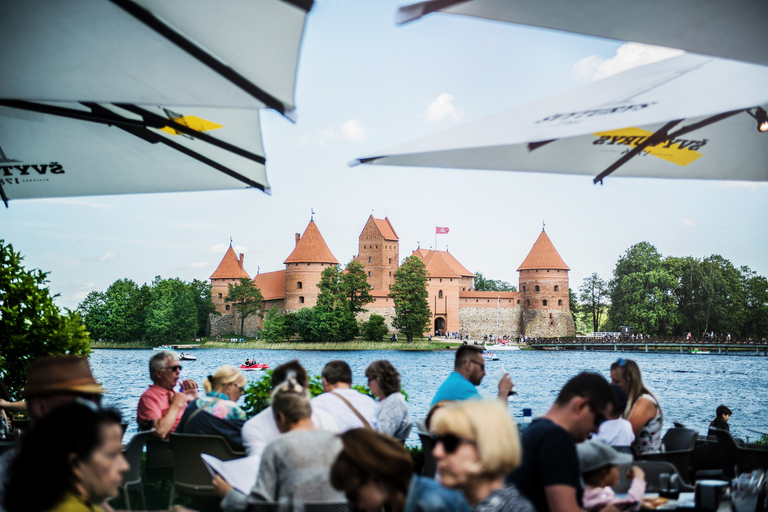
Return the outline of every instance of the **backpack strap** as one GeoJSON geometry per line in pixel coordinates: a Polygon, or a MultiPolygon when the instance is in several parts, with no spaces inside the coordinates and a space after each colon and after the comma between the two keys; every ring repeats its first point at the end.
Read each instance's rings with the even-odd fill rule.
{"type": "Polygon", "coordinates": [[[363,428],[372,429],[369,423],[357,409],[344,397],[340,394],[332,390],[330,393],[340,398],[352,411],[356,416],[360,419],[364,426],[363,428]]]}

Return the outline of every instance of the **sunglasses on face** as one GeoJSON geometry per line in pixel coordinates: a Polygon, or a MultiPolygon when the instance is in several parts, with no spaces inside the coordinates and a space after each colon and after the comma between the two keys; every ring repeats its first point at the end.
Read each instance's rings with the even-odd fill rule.
{"type": "Polygon", "coordinates": [[[474,441],[468,440],[451,433],[441,435],[433,434],[432,437],[435,445],[441,443],[446,454],[452,454],[456,452],[460,445],[465,443],[474,444],[474,441]]]}
{"type": "Polygon", "coordinates": [[[180,372],[182,370],[182,366],[180,365],[176,365],[172,366],[164,367],[163,369],[172,371],[173,372],[178,371],[180,372]]]}
{"type": "Polygon", "coordinates": [[[481,369],[485,370],[485,363],[481,363],[473,359],[470,359],[470,361],[476,364],[481,367],[481,369]]]}

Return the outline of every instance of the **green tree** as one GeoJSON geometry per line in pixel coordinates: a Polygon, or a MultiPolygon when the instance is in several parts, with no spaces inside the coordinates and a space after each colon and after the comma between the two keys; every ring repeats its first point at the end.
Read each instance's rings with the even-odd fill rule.
{"type": "Polygon", "coordinates": [[[366,304],[374,302],[374,299],[370,293],[371,286],[368,282],[365,268],[360,262],[353,258],[347,265],[344,272],[341,276],[341,287],[346,297],[350,311],[356,313],[364,310],[366,304]]]}
{"type": "Polygon", "coordinates": [[[596,272],[585,278],[579,289],[579,301],[581,309],[586,317],[591,323],[593,332],[598,332],[606,310],[609,293],[608,285],[596,272]]]}
{"type": "Polygon", "coordinates": [[[394,300],[395,316],[392,323],[395,328],[399,329],[401,333],[405,334],[407,342],[411,343],[415,334],[423,334],[428,328],[431,317],[431,313],[427,300],[428,294],[426,289],[427,275],[426,268],[422,260],[415,256],[410,256],[404,260],[402,264],[395,273],[395,281],[388,296],[394,300]]]}
{"type": "Polygon", "coordinates": [[[386,324],[384,317],[373,313],[367,321],[362,323],[360,330],[364,338],[369,341],[380,341],[389,333],[389,329],[386,324]]]}
{"type": "Polygon", "coordinates": [[[149,298],[145,295],[149,289],[140,288],[133,280],[125,278],[116,281],[109,286],[105,293],[106,297],[105,301],[107,314],[105,336],[107,340],[117,342],[129,342],[143,339],[145,334],[145,322],[149,298]]]}
{"type": "Polygon", "coordinates": [[[324,311],[332,311],[341,307],[348,307],[346,296],[342,287],[341,271],[339,265],[331,265],[323,270],[321,274],[321,279],[317,285],[320,290],[317,299],[317,308],[324,311]]]}
{"type": "Polygon", "coordinates": [[[106,340],[109,329],[108,319],[107,298],[105,292],[91,291],[77,307],[77,312],[81,317],[92,339],[97,340],[106,340]]]}
{"type": "Polygon", "coordinates": [[[266,312],[262,325],[261,336],[267,341],[274,342],[286,340],[292,336],[294,332],[292,321],[292,316],[281,314],[278,306],[275,306],[266,312]]]}
{"type": "Polygon", "coordinates": [[[670,334],[677,321],[677,304],[672,291],[676,284],[675,276],[662,265],[662,256],[654,246],[647,242],[642,242],[632,246],[619,259],[614,270],[614,276],[610,283],[610,294],[612,327],[616,329],[621,325],[629,325],[635,327],[636,332],[654,335],[670,334]]]}
{"type": "Polygon", "coordinates": [[[768,336],[768,279],[759,275],[746,266],[742,266],[740,270],[742,278],[742,282],[744,302],[742,304],[742,308],[745,313],[744,325],[742,335],[753,338],[764,339],[768,336]]]}
{"type": "Polygon", "coordinates": [[[196,336],[203,336],[207,335],[208,319],[210,314],[216,312],[212,299],[211,283],[194,279],[189,285],[192,292],[197,313],[196,318],[196,336]]]}
{"type": "Polygon", "coordinates": [[[263,301],[263,297],[258,287],[248,278],[240,278],[240,284],[236,285],[228,284],[229,291],[228,295],[224,298],[225,302],[230,302],[240,316],[241,323],[240,336],[243,337],[244,329],[244,322],[247,317],[260,312],[263,301]]]}
{"type": "Polygon", "coordinates": [[[86,356],[90,351],[88,333],[79,316],[75,312],[68,310],[64,313],[56,306],[46,284],[48,274],[38,269],[26,270],[22,264],[23,258],[20,253],[16,253],[11,245],[0,239],[0,377],[8,387],[13,398],[20,398],[20,388],[25,380],[29,364],[36,359],[44,356],[61,354],[86,356]]]}
{"type": "Polygon", "coordinates": [[[474,279],[474,290],[479,291],[510,291],[515,292],[517,291],[517,287],[508,283],[508,282],[500,280],[486,279],[481,272],[476,272],[474,279]]]}
{"type": "Polygon", "coordinates": [[[151,289],[151,303],[146,316],[147,336],[156,342],[171,342],[194,337],[197,315],[193,292],[189,286],[178,278],[160,280],[156,278],[151,289]]]}

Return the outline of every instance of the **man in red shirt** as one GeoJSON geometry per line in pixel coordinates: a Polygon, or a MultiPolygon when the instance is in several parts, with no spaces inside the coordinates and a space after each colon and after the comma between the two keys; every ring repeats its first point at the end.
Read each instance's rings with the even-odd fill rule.
{"type": "Polygon", "coordinates": [[[160,351],[152,355],[149,363],[150,375],[153,382],[140,398],[137,410],[137,420],[141,431],[155,428],[157,437],[165,439],[175,430],[186,408],[188,402],[199,397],[196,381],[188,379],[182,380],[179,391],[173,390],[179,379],[181,368],[178,357],[175,353],[168,351],[160,351]]]}

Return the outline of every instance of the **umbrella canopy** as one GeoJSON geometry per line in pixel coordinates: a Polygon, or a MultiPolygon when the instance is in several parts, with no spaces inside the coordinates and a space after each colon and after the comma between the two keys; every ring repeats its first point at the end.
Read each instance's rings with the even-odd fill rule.
{"type": "Polygon", "coordinates": [[[697,53],[759,64],[768,65],[768,33],[765,29],[765,22],[768,18],[768,3],[763,0],[738,0],[730,2],[715,0],[677,0],[673,2],[639,2],[635,0],[591,0],[585,3],[566,0],[429,0],[400,8],[397,17],[399,23],[407,22],[437,11],[542,27],[625,41],[632,41],[681,49],[697,53]]]}
{"type": "Polygon", "coordinates": [[[294,88],[298,56],[306,15],[313,4],[312,0],[218,0],[214,2],[207,0],[26,0],[22,2],[2,2],[0,9],[0,44],[6,50],[0,53],[0,65],[5,77],[0,83],[0,98],[32,101],[122,103],[145,105],[257,108],[269,107],[289,116],[294,109],[294,88]]]}
{"type": "Polygon", "coordinates": [[[614,172],[618,176],[768,181],[768,134],[758,131],[756,118],[768,122],[765,112],[768,101],[768,92],[761,86],[768,78],[768,67],[688,54],[625,71],[552,98],[548,98],[357,160],[352,163],[544,172],[594,175],[597,182],[614,172]]]}

